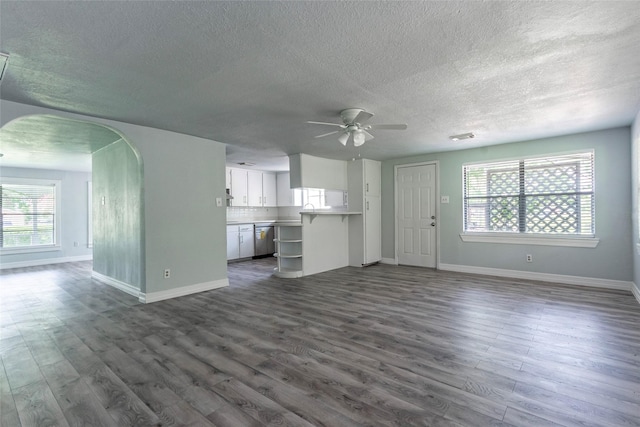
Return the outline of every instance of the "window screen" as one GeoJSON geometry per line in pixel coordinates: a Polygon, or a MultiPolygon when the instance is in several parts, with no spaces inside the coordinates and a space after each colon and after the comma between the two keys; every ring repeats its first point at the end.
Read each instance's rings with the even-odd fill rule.
{"type": "Polygon", "coordinates": [[[594,156],[592,151],[583,153],[468,165],[463,166],[464,182],[464,231],[469,232],[497,232],[593,236],[595,232],[594,213],[594,156]]]}

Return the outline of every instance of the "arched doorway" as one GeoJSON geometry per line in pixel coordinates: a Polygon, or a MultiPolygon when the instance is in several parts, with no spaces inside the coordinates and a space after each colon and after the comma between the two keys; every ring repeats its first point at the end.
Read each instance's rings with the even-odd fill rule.
{"type": "MultiPolygon", "coordinates": [[[[47,114],[38,114],[19,117],[5,124],[0,130],[0,147],[3,168],[45,169],[58,170],[70,169],[91,171],[92,205],[90,209],[93,240],[93,268],[95,277],[134,295],[144,291],[145,284],[144,269],[144,211],[142,178],[143,174],[142,160],[138,152],[120,131],[104,125],[47,114]]],[[[63,208],[61,215],[65,215],[63,208]]]]}

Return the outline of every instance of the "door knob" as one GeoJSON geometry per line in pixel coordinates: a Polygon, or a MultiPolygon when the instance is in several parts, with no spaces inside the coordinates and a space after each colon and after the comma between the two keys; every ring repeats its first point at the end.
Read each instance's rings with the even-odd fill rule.
{"type": "Polygon", "coordinates": [[[431,226],[435,226],[435,222],[433,222],[432,221],[431,226]]]}

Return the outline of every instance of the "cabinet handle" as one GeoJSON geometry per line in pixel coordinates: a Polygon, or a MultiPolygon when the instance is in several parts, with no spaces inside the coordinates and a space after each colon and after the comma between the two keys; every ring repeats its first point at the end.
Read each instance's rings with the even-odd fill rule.
{"type": "Polygon", "coordinates": [[[366,192],[369,192],[369,183],[366,183],[366,192]]]}
{"type": "Polygon", "coordinates": [[[243,203],[245,203],[246,205],[247,201],[247,196],[243,196],[243,203]]]}
{"type": "Polygon", "coordinates": [[[366,210],[369,210],[369,201],[367,201],[366,204],[366,210]]]}

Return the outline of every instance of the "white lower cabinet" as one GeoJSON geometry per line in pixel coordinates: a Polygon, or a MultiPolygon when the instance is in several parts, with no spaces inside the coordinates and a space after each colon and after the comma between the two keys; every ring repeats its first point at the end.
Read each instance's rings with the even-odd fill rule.
{"type": "Polygon", "coordinates": [[[241,225],[227,225],[227,260],[232,260],[252,257],[255,255],[254,238],[254,229],[253,224],[245,224],[241,225]]]}
{"type": "Polygon", "coordinates": [[[239,245],[238,226],[227,226],[227,260],[233,260],[239,258],[239,245]]]}
{"type": "Polygon", "coordinates": [[[242,258],[252,257],[255,255],[254,234],[254,228],[253,224],[245,226],[241,225],[239,228],[239,257],[242,258]]]}

